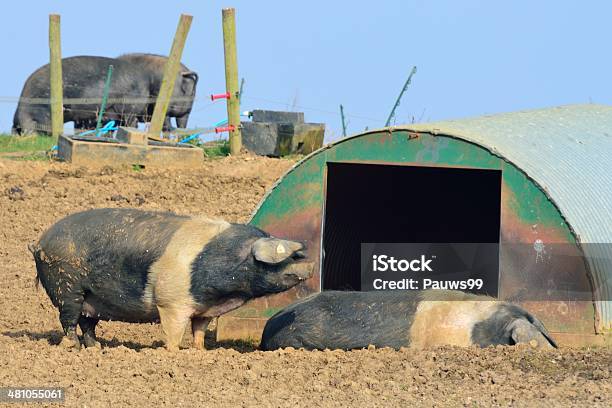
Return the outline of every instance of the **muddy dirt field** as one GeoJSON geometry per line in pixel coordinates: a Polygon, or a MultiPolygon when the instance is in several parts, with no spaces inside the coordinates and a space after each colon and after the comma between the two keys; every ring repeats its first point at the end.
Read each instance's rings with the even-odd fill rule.
{"type": "MultiPolygon", "coordinates": [[[[255,351],[252,345],[239,343],[215,343],[211,335],[207,340],[209,351],[182,350],[173,354],[163,349],[161,328],[157,325],[101,322],[97,331],[104,348],[70,351],[57,346],[62,335],[57,313],[42,289],[34,287],[35,267],[27,246],[60,217],[84,209],[104,207],[135,207],[223,217],[230,221],[245,221],[265,192],[294,162],[287,160],[246,157],[208,160],[199,170],[166,172],[125,168],[84,169],[61,163],[31,162],[0,159],[0,386],[66,387],[66,406],[94,407],[149,406],[400,406],[612,406],[612,349],[562,349],[550,352],[536,351],[528,347],[476,349],[441,348],[425,351],[379,349],[347,352],[283,350],[272,352],[255,351]]],[[[183,345],[188,346],[191,338],[188,334],[183,345]]]]}

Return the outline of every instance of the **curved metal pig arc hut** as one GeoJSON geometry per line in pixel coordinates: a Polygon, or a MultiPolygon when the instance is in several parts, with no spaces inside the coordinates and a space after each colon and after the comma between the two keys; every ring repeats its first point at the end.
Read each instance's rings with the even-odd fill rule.
{"type": "Polygon", "coordinates": [[[319,267],[314,277],[291,291],[251,303],[219,320],[218,334],[220,338],[258,336],[267,318],[287,304],[312,292],[330,289],[360,290],[360,242],[460,243],[471,242],[498,244],[497,264],[484,265],[496,273],[491,292],[501,298],[518,302],[538,316],[561,344],[611,344],[612,325],[612,106],[576,105],[419,125],[400,126],[370,131],[340,140],[313,153],[297,164],[273,187],[252,216],[251,223],[278,236],[307,241],[310,259],[319,267]]]}

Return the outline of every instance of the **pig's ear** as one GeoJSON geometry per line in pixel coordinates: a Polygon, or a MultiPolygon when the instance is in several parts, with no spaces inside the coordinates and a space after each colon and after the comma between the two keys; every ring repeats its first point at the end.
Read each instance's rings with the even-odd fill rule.
{"type": "Polygon", "coordinates": [[[294,254],[293,253],[303,248],[302,243],[272,238],[260,238],[252,245],[252,254],[258,261],[270,264],[277,264],[282,262],[294,254]]]}
{"type": "Polygon", "coordinates": [[[557,347],[555,342],[549,337],[547,332],[538,320],[537,322],[541,328],[525,319],[518,318],[507,327],[510,329],[510,334],[513,340],[516,344],[529,343],[535,340],[536,344],[540,347],[547,347],[545,346],[557,347]]]}
{"type": "Polygon", "coordinates": [[[194,71],[183,71],[180,73],[182,77],[191,78],[196,84],[198,80],[198,74],[194,71]]]}

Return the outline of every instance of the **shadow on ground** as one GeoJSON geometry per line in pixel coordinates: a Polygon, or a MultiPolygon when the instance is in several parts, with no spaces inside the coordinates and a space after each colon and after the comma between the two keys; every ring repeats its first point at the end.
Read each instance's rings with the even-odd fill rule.
{"type": "Polygon", "coordinates": [[[1,334],[3,335],[12,338],[16,339],[26,337],[30,340],[34,341],[38,341],[42,339],[46,340],[51,345],[58,345],[61,341],[64,334],[58,330],[53,330],[41,332],[36,332],[29,330],[20,330],[18,331],[6,331],[1,334]]]}
{"type": "MultiPolygon", "coordinates": [[[[257,344],[255,341],[241,340],[233,340],[215,341],[215,333],[211,332],[207,332],[205,343],[207,350],[222,349],[233,349],[241,353],[248,353],[257,350],[257,344]]],[[[55,346],[59,345],[64,335],[63,331],[57,330],[52,330],[40,332],[29,330],[21,330],[17,331],[6,331],[1,334],[14,339],[25,338],[34,341],[46,340],[49,345],[55,346]]],[[[138,351],[145,349],[156,349],[165,347],[163,341],[155,341],[149,345],[131,341],[123,341],[114,337],[110,340],[102,337],[97,338],[103,348],[116,348],[121,346],[138,351]]]]}

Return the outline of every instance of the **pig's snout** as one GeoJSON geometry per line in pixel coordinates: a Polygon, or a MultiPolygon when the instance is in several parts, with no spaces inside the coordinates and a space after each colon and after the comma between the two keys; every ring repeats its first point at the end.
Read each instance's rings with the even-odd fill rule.
{"type": "Polygon", "coordinates": [[[290,278],[296,278],[301,281],[312,277],[314,269],[314,262],[298,262],[288,265],[282,272],[282,276],[290,278]]]}

